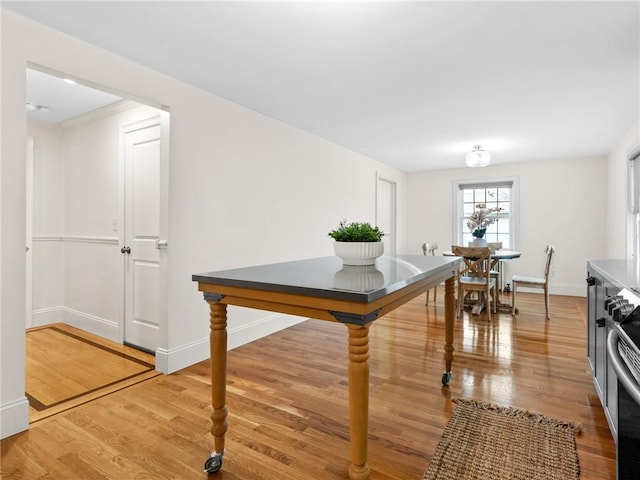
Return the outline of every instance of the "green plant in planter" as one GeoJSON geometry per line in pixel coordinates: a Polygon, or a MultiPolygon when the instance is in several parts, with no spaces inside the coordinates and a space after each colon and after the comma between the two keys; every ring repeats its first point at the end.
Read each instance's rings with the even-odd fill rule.
{"type": "Polygon", "coordinates": [[[364,222],[352,222],[348,223],[345,219],[340,222],[338,228],[328,233],[328,235],[337,241],[342,242],[380,242],[384,233],[377,227],[372,227],[370,223],[364,222]]]}

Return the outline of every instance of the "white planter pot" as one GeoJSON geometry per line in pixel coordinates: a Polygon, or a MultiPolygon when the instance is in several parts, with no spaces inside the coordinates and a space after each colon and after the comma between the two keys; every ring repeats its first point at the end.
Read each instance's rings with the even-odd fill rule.
{"type": "Polygon", "coordinates": [[[334,249],[335,255],[343,259],[343,265],[349,265],[356,266],[371,265],[375,265],[375,259],[383,254],[384,250],[384,244],[381,242],[340,242],[336,241],[334,244],[334,249]]]}

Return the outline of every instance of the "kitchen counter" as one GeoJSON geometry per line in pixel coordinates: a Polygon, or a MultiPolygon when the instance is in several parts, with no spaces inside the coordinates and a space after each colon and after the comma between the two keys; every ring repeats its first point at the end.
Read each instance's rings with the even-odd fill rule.
{"type": "Polygon", "coordinates": [[[588,264],[601,275],[608,278],[608,280],[619,288],[640,289],[640,262],[635,260],[617,259],[603,259],[601,260],[588,260],[588,264]]]}

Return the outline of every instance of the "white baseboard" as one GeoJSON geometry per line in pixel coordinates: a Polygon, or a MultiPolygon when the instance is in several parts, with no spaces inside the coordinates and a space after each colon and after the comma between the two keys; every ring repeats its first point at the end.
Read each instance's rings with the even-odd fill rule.
{"type": "Polygon", "coordinates": [[[228,351],[274,333],[280,331],[307,320],[307,318],[292,315],[278,314],[274,314],[256,321],[234,328],[228,330],[228,351]]]}
{"type": "Polygon", "coordinates": [[[29,406],[27,398],[23,396],[17,400],[9,402],[0,406],[0,439],[3,439],[13,435],[27,430],[29,426],[29,406]]]}
{"type": "Polygon", "coordinates": [[[155,353],[155,367],[157,371],[166,374],[172,373],[209,358],[209,339],[205,338],[191,343],[170,349],[158,348],[155,353]]]}
{"type": "MultiPolygon", "coordinates": [[[[122,343],[121,334],[117,323],[109,320],[61,306],[34,311],[33,316],[34,326],[38,326],[61,322],[116,342],[122,343]]],[[[228,328],[228,349],[230,350],[304,321],[306,318],[290,315],[274,314],[235,328],[228,328]]],[[[162,373],[168,374],[182,369],[209,358],[209,340],[208,336],[193,342],[168,349],[160,348],[156,349],[156,370],[162,373]]]]}
{"type": "Polygon", "coordinates": [[[32,327],[37,327],[50,324],[57,323],[64,323],[64,307],[60,306],[56,307],[46,308],[32,311],[32,327]]]}
{"type": "MultiPolygon", "coordinates": [[[[306,318],[291,315],[275,314],[235,328],[228,329],[228,351],[294,325],[306,320],[306,318]]],[[[169,349],[157,349],[156,354],[156,370],[166,374],[172,373],[207,359],[210,357],[209,340],[208,336],[194,342],[169,349]]]]}
{"type": "Polygon", "coordinates": [[[63,312],[62,321],[67,324],[107,339],[118,343],[122,343],[121,332],[118,323],[113,321],[89,314],[65,307],[61,307],[63,312]]]}
{"type": "Polygon", "coordinates": [[[36,310],[32,311],[32,326],[35,327],[59,323],[64,323],[113,341],[118,343],[122,342],[120,331],[117,323],[110,320],[82,312],[62,306],[36,310]]]}
{"type": "MultiPolygon", "coordinates": [[[[564,285],[553,284],[555,285],[550,285],[549,291],[550,295],[560,295],[580,297],[586,297],[586,284],[583,286],[579,286],[563,284],[564,285]]],[[[535,288],[519,287],[517,292],[534,293],[543,294],[544,290],[541,288],[535,288]]]]}
{"type": "Polygon", "coordinates": [[[587,290],[586,281],[584,284],[579,286],[567,284],[554,284],[550,285],[550,294],[571,296],[582,297],[586,298],[587,290]]]}

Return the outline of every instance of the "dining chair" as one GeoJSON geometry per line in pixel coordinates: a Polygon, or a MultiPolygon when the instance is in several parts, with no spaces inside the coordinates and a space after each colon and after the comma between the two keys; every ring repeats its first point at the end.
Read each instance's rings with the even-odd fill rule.
{"type": "MultiPolygon", "coordinates": [[[[491,277],[495,279],[498,286],[498,291],[502,288],[501,275],[500,260],[491,260],[491,269],[490,273],[491,277]]],[[[497,250],[501,250],[504,242],[488,242],[487,245],[491,252],[493,255],[497,250]]]]}
{"type": "Polygon", "coordinates": [[[458,317],[461,317],[464,300],[467,291],[483,293],[489,318],[491,321],[492,315],[492,309],[495,313],[497,302],[497,283],[495,279],[490,277],[491,250],[487,247],[466,247],[453,245],[452,248],[454,255],[462,257],[464,263],[461,271],[458,276],[458,294],[457,298],[458,306],[458,317]]]}
{"type": "MultiPolygon", "coordinates": [[[[430,255],[435,256],[435,252],[438,248],[438,242],[433,242],[431,243],[423,243],[422,248],[424,255],[430,255]]],[[[433,301],[436,302],[437,291],[437,287],[433,287],[433,301]]],[[[426,291],[426,305],[430,304],[429,303],[429,295],[431,290],[426,291]]]]}
{"type": "Polygon", "coordinates": [[[543,288],[544,293],[546,319],[550,320],[549,301],[549,293],[548,284],[550,269],[555,248],[551,245],[547,245],[545,249],[546,258],[546,262],[544,270],[544,275],[542,278],[513,275],[512,280],[512,314],[518,314],[518,310],[516,306],[516,292],[519,287],[536,288],[543,288]]]}
{"type": "Polygon", "coordinates": [[[489,249],[490,249],[492,254],[496,252],[495,251],[502,249],[503,243],[504,242],[488,242],[487,245],[489,249]]]}

